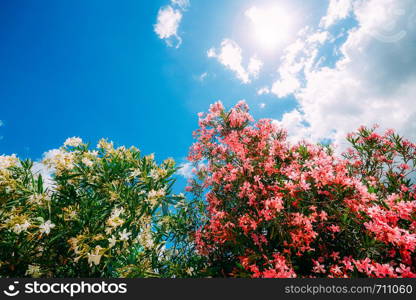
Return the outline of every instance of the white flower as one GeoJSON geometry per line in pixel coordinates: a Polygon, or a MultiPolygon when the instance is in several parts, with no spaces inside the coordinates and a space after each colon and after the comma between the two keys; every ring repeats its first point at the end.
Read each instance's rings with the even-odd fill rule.
{"type": "Polygon", "coordinates": [[[130,235],[132,234],[131,232],[127,232],[125,228],[122,233],[121,231],[120,234],[119,232],[120,238],[121,241],[125,241],[129,240],[130,235]]]}
{"type": "Polygon", "coordinates": [[[24,232],[25,231],[29,228],[30,224],[31,225],[29,221],[28,223],[27,219],[22,225],[21,223],[21,226],[24,232]]]}
{"type": "Polygon", "coordinates": [[[16,234],[20,234],[22,231],[26,231],[31,224],[26,220],[23,224],[18,224],[14,225],[13,230],[16,234]]]}
{"type": "Polygon", "coordinates": [[[103,255],[98,253],[102,250],[102,247],[98,246],[97,245],[94,251],[95,252],[89,253],[87,254],[88,258],[88,262],[91,267],[93,265],[91,264],[97,265],[99,264],[102,256],[103,255]]]}
{"type": "Polygon", "coordinates": [[[114,230],[113,229],[112,227],[106,227],[105,232],[107,235],[112,234],[110,233],[114,230]]]}
{"type": "Polygon", "coordinates": [[[26,270],[25,275],[27,275],[31,276],[35,278],[39,278],[42,274],[41,273],[40,266],[32,265],[28,265],[28,269],[26,270]]]}
{"type": "Polygon", "coordinates": [[[119,207],[115,207],[112,211],[111,216],[112,218],[119,217],[120,217],[121,214],[124,213],[125,209],[123,207],[117,208],[119,207]]]}
{"type": "Polygon", "coordinates": [[[19,161],[14,153],[13,155],[9,156],[1,155],[0,158],[0,170],[2,169],[6,169],[17,165],[19,162],[19,161]]]}
{"type": "Polygon", "coordinates": [[[39,226],[41,234],[42,233],[46,233],[47,235],[49,234],[51,229],[55,227],[55,224],[51,223],[51,221],[49,220],[47,221],[41,225],[39,226]]]}
{"type": "Polygon", "coordinates": [[[88,151],[88,153],[92,156],[97,157],[98,155],[98,151],[94,150],[92,151],[88,151]]]}
{"type": "Polygon", "coordinates": [[[139,169],[135,169],[132,173],[131,171],[130,177],[137,177],[141,176],[141,170],[139,169]]]}
{"type": "Polygon", "coordinates": [[[29,203],[34,204],[42,205],[41,204],[43,203],[51,200],[49,195],[45,194],[40,194],[34,193],[36,194],[32,194],[28,199],[29,203]]]}
{"type": "Polygon", "coordinates": [[[187,268],[186,272],[188,275],[192,275],[194,272],[194,268],[192,267],[188,267],[190,268],[187,268]]]}
{"type": "Polygon", "coordinates": [[[84,157],[83,159],[82,157],[82,163],[89,167],[93,166],[93,164],[92,160],[91,160],[88,158],[84,157]]]}
{"type": "Polygon", "coordinates": [[[113,142],[108,142],[107,140],[103,139],[102,139],[98,142],[97,147],[97,148],[102,149],[108,151],[112,150],[113,148],[113,142]]]}
{"type": "Polygon", "coordinates": [[[67,152],[60,149],[61,150],[52,150],[49,152],[53,151],[53,153],[44,159],[43,163],[49,168],[54,169],[56,170],[57,174],[59,174],[64,170],[72,169],[74,166],[74,157],[75,159],[74,153],[70,152],[67,152]]]}
{"type": "Polygon", "coordinates": [[[163,189],[156,190],[158,191],[154,190],[149,191],[148,196],[148,198],[159,198],[164,197],[166,193],[165,189],[161,188],[163,189]]]}
{"type": "Polygon", "coordinates": [[[19,234],[22,232],[22,229],[20,224],[16,224],[12,227],[14,228],[12,229],[14,233],[19,234]]]}
{"type": "Polygon", "coordinates": [[[64,142],[64,146],[78,147],[78,146],[82,144],[82,139],[78,137],[71,137],[73,138],[69,138],[64,142]]]}
{"type": "Polygon", "coordinates": [[[114,245],[115,247],[115,245],[117,241],[115,237],[114,236],[113,234],[111,237],[111,238],[108,239],[109,243],[109,248],[112,248],[114,245]]]}
{"type": "Polygon", "coordinates": [[[149,226],[146,226],[146,228],[142,229],[142,231],[138,234],[137,239],[142,246],[148,249],[149,249],[153,248],[155,244],[154,243],[152,236],[151,231],[149,226]]]}
{"type": "Polygon", "coordinates": [[[153,169],[149,172],[148,176],[155,180],[158,180],[159,176],[159,175],[157,171],[158,170],[153,169]]]}

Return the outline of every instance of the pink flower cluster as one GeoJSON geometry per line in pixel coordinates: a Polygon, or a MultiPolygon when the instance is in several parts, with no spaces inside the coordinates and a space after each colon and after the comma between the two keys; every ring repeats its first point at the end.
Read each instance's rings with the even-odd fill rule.
{"type": "Polygon", "coordinates": [[[363,128],[347,137],[354,146],[342,157],[338,157],[325,147],[304,142],[294,145],[287,143],[285,130],[278,127],[270,120],[253,121],[244,102],[240,102],[228,112],[221,103],[217,102],[211,106],[208,114],[200,114],[199,128],[194,134],[196,141],[190,151],[189,160],[197,164],[204,163],[206,167],[198,169],[197,176],[190,183],[188,189],[206,199],[208,222],[196,232],[196,242],[200,253],[207,257],[212,267],[218,269],[226,276],[247,277],[355,277],[359,276],[378,277],[416,277],[415,251],[416,245],[416,198],[415,187],[407,177],[413,169],[416,150],[414,144],[404,140],[393,140],[398,137],[390,130],[383,137],[373,131],[363,128]],[[369,153],[359,152],[368,147],[369,153]],[[391,164],[387,168],[382,164],[391,164]]]}

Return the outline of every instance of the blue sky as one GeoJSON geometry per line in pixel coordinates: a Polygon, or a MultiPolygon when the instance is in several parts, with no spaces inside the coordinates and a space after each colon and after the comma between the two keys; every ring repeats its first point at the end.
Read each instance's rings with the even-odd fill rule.
{"type": "Polygon", "coordinates": [[[256,118],[271,118],[286,128],[294,141],[303,138],[315,140],[330,139],[340,144],[344,135],[360,125],[377,123],[394,128],[411,138],[416,136],[416,106],[414,102],[416,87],[416,3],[412,0],[313,0],[309,1],[243,0],[205,1],[201,0],[121,1],[46,1],[3,1],[0,5],[0,102],[0,154],[13,154],[39,160],[46,151],[60,147],[67,137],[78,136],[94,144],[102,137],[107,137],[118,145],[136,145],[146,153],[155,153],[160,160],[171,157],[183,164],[192,140],[192,131],[196,129],[198,112],[207,110],[210,104],[219,100],[229,107],[241,99],[246,99],[256,118]]]}

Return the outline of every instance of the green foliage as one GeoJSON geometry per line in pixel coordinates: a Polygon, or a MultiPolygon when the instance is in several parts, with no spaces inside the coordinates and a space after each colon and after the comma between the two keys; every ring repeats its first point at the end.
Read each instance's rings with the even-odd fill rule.
{"type": "Polygon", "coordinates": [[[20,161],[14,156],[2,156],[0,162],[0,277],[7,277],[150,277],[197,276],[196,270],[202,269],[203,260],[195,254],[190,233],[196,230],[197,225],[198,202],[186,200],[183,195],[175,195],[170,192],[174,181],[172,176],[177,169],[173,160],[169,159],[158,165],[152,155],[142,156],[139,150],[133,147],[129,149],[122,147],[115,149],[111,143],[101,139],[96,150],[92,150],[78,138],[71,138],[66,141],[64,146],[43,162],[43,167],[54,173],[52,182],[34,173],[32,161],[20,161]]]}

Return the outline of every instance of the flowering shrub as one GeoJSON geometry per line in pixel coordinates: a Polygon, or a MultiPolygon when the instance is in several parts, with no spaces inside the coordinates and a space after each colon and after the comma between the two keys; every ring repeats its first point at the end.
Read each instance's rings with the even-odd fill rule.
{"type": "Polygon", "coordinates": [[[258,277],[416,277],[415,249],[416,245],[416,187],[412,182],[412,173],[415,169],[416,145],[401,138],[390,130],[379,136],[374,129],[360,128],[357,133],[347,136],[353,147],[342,157],[336,156],[330,148],[305,142],[291,145],[286,141],[286,132],[268,120],[253,121],[244,102],[239,103],[228,112],[219,102],[211,106],[208,114],[200,114],[199,128],[195,133],[196,142],[191,148],[189,158],[198,167],[195,176],[187,190],[206,200],[208,221],[196,233],[196,241],[200,254],[208,258],[211,276],[258,277]]]}
{"type": "Polygon", "coordinates": [[[389,130],[382,134],[377,134],[377,127],[360,129],[346,137],[352,146],[342,156],[336,155],[330,147],[304,142],[290,144],[286,139],[286,132],[269,120],[254,122],[245,103],[241,102],[227,112],[219,101],[211,106],[208,114],[200,114],[200,127],[195,133],[196,142],[191,148],[189,158],[195,165],[195,175],[186,190],[194,194],[193,200],[172,193],[173,175],[177,169],[173,160],[169,159],[158,165],[152,155],[143,156],[137,148],[114,147],[112,143],[102,139],[93,150],[79,138],[69,138],[60,149],[52,151],[41,164],[53,174],[52,179],[43,177],[35,172],[40,167],[29,160],[23,161],[14,156],[0,156],[0,277],[199,277],[203,276],[260,277],[416,277],[416,145],[389,130]]]}
{"type": "Polygon", "coordinates": [[[171,195],[172,175],[176,170],[174,160],[168,159],[158,166],[152,155],[142,156],[139,150],[133,147],[129,149],[122,147],[115,149],[111,143],[101,139],[96,150],[92,150],[78,138],[71,138],[42,163],[54,172],[53,184],[45,184],[42,176],[34,174],[32,161],[21,161],[14,156],[0,156],[0,276],[64,277],[104,277],[191,276],[196,274],[200,260],[195,256],[188,232],[193,231],[196,224],[195,214],[199,211],[193,202],[185,201],[184,195],[171,195]]]}

